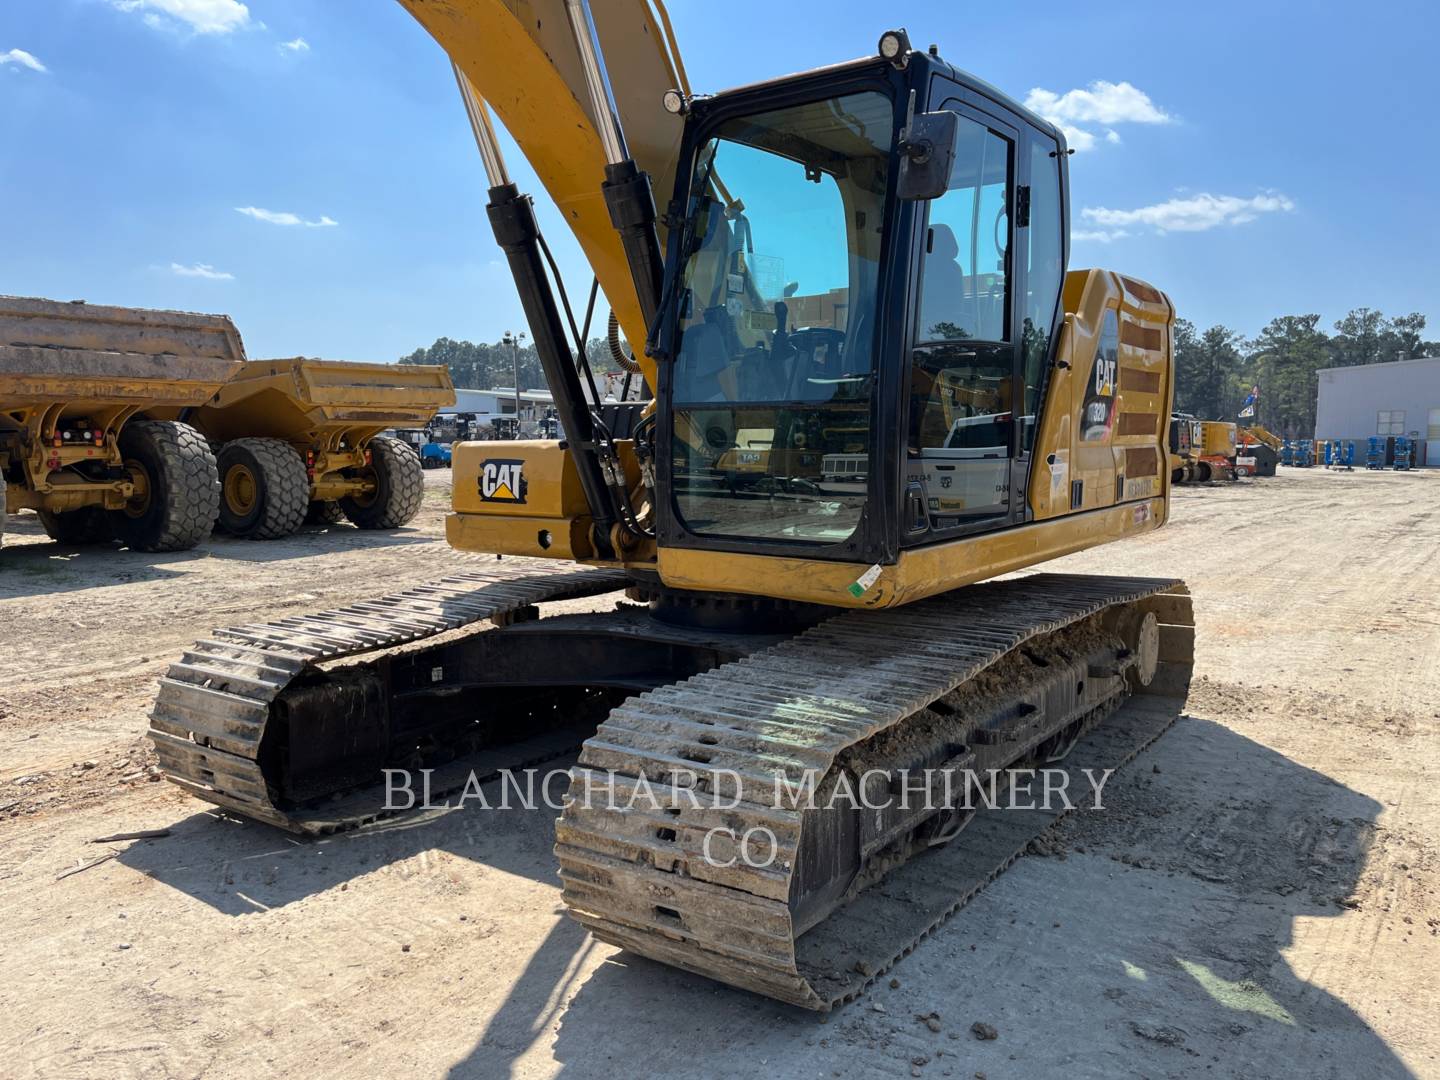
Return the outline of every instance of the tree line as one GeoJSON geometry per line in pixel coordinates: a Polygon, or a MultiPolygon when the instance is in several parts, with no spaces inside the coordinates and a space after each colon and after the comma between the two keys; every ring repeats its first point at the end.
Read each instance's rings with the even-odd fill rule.
{"type": "MultiPolygon", "coordinates": [[[[1275,318],[1251,340],[1221,324],[1201,331],[1187,319],[1177,319],[1174,334],[1177,410],[1206,419],[1236,420],[1252,386],[1261,387],[1256,421],[1285,437],[1308,437],[1314,433],[1318,370],[1328,367],[1361,365],[1440,353],[1440,342],[1424,340],[1427,319],[1420,312],[1391,317],[1364,306],[1353,310],[1333,324],[1333,333],[1322,329],[1319,314],[1288,315],[1275,318]]],[[[501,342],[486,344],[441,337],[427,348],[420,348],[400,359],[400,364],[444,364],[458,388],[489,389],[512,386],[515,381],[511,347],[501,342]]],[[[527,343],[518,348],[520,389],[546,388],[535,346],[527,343]]],[[[595,336],[586,347],[596,374],[615,367],[605,340],[595,336]]]]}
{"type": "Polygon", "coordinates": [[[1202,331],[1186,319],[1177,319],[1174,334],[1177,410],[1205,419],[1236,420],[1253,385],[1261,388],[1255,421],[1284,437],[1309,437],[1314,434],[1318,377],[1321,368],[1362,365],[1440,354],[1440,343],[1424,340],[1426,317],[1419,313],[1390,317],[1364,306],[1353,310],[1333,324],[1333,332],[1324,331],[1318,314],[1291,315],[1275,318],[1251,340],[1221,324],[1202,331]]]}
{"type": "MultiPolygon", "coordinates": [[[[462,389],[490,390],[499,387],[512,388],[516,380],[512,347],[502,341],[491,344],[460,341],[441,336],[431,346],[419,348],[398,360],[401,365],[443,365],[447,367],[455,386],[462,389]]],[[[520,390],[548,389],[535,347],[531,342],[518,346],[520,390]]],[[[596,375],[616,368],[606,340],[595,336],[587,343],[587,354],[596,375]]]]}

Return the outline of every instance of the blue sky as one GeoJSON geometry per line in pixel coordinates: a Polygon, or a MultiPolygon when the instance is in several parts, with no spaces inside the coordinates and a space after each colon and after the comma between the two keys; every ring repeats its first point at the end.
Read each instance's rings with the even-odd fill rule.
{"type": "MultiPolygon", "coordinates": [[[[0,292],[232,314],[252,356],[297,355],[389,360],[443,335],[487,341],[525,324],[483,214],[485,180],[444,55],[394,0],[4,0],[0,16],[0,292]]],[[[1440,337],[1440,155],[1432,58],[1440,27],[1436,4],[1108,3],[1101,15],[1089,5],[919,2],[878,9],[872,2],[726,0],[722,22],[713,3],[672,0],[672,15],[694,88],[709,91],[870,52],[887,16],[905,24],[918,47],[936,41],[946,58],[1058,117],[1086,147],[1071,158],[1076,233],[1071,266],[1104,265],[1146,278],[1171,293],[1183,317],[1254,333],[1272,315],[1319,311],[1327,325],[1354,305],[1428,314],[1430,337],[1440,337]]],[[[563,227],[549,209],[543,219],[576,291],[589,276],[563,227]]],[[[535,189],[511,146],[509,162],[523,186],[535,189]]]]}

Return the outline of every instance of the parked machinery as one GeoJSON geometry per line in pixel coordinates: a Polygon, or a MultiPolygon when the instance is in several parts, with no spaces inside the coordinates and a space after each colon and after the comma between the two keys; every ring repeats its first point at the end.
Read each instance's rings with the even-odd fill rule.
{"type": "Polygon", "coordinates": [[[474,561],[435,584],[328,611],[208,634],[162,678],[150,729],[162,769],[187,790],[237,813],[304,833],[342,828],[383,814],[384,767],[443,768],[465,786],[481,771],[547,758],[585,737],[555,840],[568,912],[604,942],[809,1009],[853,999],[1053,824],[1052,814],[987,813],[963,797],[973,776],[1073,755],[1093,767],[1121,766],[1173,721],[1188,688],[1195,640],[1190,596],[1176,579],[1050,574],[979,582],[1160,527],[1170,514],[1165,435],[1173,397],[1173,303],[1150,283],[1102,268],[1065,272],[1068,160],[1064,131],[891,30],[873,55],[712,95],[689,96],[659,0],[403,1],[450,53],[491,181],[488,214],[512,270],[567,439],[457,444],[449,543],[463,551],[520,557],[474,561]],[[584,348],[590,336],[548,278],[533,204],[510,180],[486,101],[498,112],[574,231],[625,329],[653,400],[600,405],[584,348]],[[624,590],[634,602],[558,612],[547,602],[624,590]],[[807,266],[817,291],[794,296],[781,267],[807,266]],[[955,240],[951,207],[972,209],[965,245],[955,240]],[[668,177],[658,223],[647,171],[668,177]],[[754,483],[731,484],[732,463],[758,467],[754,483]],[[920,776],[935,798],[901,795],[920,776]],[[843,783],[861,802],[829,797],[843,783]]]}
{"type": "Polygon", "coordinates": [[[211,533],[218,512],[215,456],[205,441],[180,415],[210,398],[241,366],[244,354],[238,331],[227,317],[63,302],[34,298],[0,297],[0,534],[7,510],[34,509],[50,538],[74,545],[118,539],[136,551],[175,551],[193,547],[211,533]]]}
{"type": "Polygon", "coordinates": [[[1413,443],[1409,437],[1401,435],[1395,437],[1394,450],[1393,469],[1397,471],[1408,471],[1412,468],[1413,452],[1413,443]]]}
{"type": "Polygon", "coordinates": [[[1238,429],[1236,465],[1244,474],[1272,477],[1276,475],[1276,468],[1281,459],[1282,440],[1258,425],[1238,429]]]}
{"type": "Polygon", "coordinates": [[[397,438],[380,434],[388,427],[426,425],[441,406],[454,403],[454,389],[444,366],[355,363],[296,358],[249,361],[204,404],[175,413],[198,429],[216,449],[221,488],[219,527],[234,536],[263,540],[285,537],[305,523],[333,523],[345,518],[362,529],[396,528],[418,513],[424,488],[416,448],[397,438]]]}
{"type": "Polygon", "coordinates": [[[1170,418],[1168,442],[1169,465],[1173,483],[1203,483],[1215,479],[1235,480],[1241,472],[1236,459],[1238,455],[1236,425],[1232,423],[1199,420],[1187,414],[1175,413],[1170,418]]]}
{"type": "Polygon", "coordinates": [[[1197,477],[1202,480],[1215,479],[1236,480],[1240,474],[1237,465],[1237,427],[1235,423],[1219,421],[1199,421],[1201,438],[1197,465],[1203,468],[1207,474],[1197,477]]]}
{"type": "Polygon", "coordinates": [[[420,460],[422,468],[426,469],[449,468],[452,462],[452,452],[451,445],[447,443],[427,442],[420,449],[420,460]]]}
{"type": "Polygon", "coordinates": [[[537,421],[537,439],[558,440],[564,438],[563,428],[554,408],[548,408],[544,416],[537,421]]]}
{"type": "MultiPolygon", "coordinates": [[[[1203,441],[1202,423],[1189,414],[1171,414],[1168,431],[1168,462],[1171,473],[1172,483],[1178,484],[1194,482],[1199,479],[1197,464],[1203,441]]],[[[1209,469],[1206,465],[1204,479],[1209,479],[1209,469]]]]}
{"type": "Polygon", "coordinates": [[[1301,439],[1296,446],[1294,464],[1298,467],[1312,467],[1315,463],[1315,445],[1313,440],[1307,439],[1301,439]]]}
{"type": "Polygon", "coordinates": [[[1386,457],[1386,438],[1379,436],[1372,436],[1367,438],[1367,446],[1365,462],[1365,467],[1369,470],[1379,470],[1384,468],[1386,457]]]}

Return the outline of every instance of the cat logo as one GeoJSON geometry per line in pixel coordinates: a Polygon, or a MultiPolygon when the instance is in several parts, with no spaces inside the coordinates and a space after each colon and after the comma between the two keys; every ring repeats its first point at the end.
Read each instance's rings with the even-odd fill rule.
{"type": "Polygon", "coordinates": [[[520,459],[487,459],[481,463],[479,486],[480,497],[485,501],[522,504],[526,502],[527,484],[523,476],[524,461],[520,459]]]}
{"type": "Polygon", "coordinates": [[[1113,397],[1115,393],[1115,384],[1117,368],[1117,360],[1114,356],[1098,356],[1094,368],[1094,394],[1099,397],[1113,397]]]}

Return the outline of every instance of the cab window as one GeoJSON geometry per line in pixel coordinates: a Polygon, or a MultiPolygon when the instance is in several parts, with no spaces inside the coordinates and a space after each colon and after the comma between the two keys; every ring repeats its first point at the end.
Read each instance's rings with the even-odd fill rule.
{"type": "Polygon", "coordinates": [[[946,194],[931,203],[923,269],[918,341],[1008,341],[1007,266],[1009,231],[1008,209],[1011,168],[1010,141],[963,115],[960,119],[955,162],[946,194]]]}
{"type": "Polygon", "coordinates": [[[969,115],[960,114],[956,156],[946,194],[929,203],[920,264],[920,295],[915,318],[911,369],[908,485],[925,506],[926,527],[935,530],[994,527],[1007,521],[1010,513],[1010,467],[1014,445],[1016,352],[1011,333],[1011,208],[1015,174],[1014,140],[969,115]]]}

